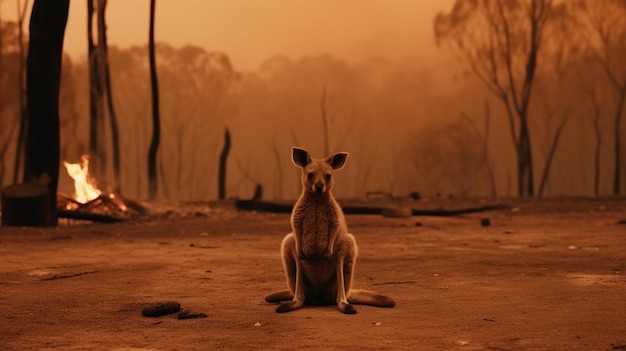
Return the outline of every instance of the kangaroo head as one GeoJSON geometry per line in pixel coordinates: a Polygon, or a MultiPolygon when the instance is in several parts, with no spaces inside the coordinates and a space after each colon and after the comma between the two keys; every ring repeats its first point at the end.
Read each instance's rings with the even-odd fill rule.
{"type": "Polygon", "coordinates": [[[320,194],[328,192],[332,187],[333,183],[332,172],[342,168],[345,164],[348,154],[343,152],[336,153],[324,159],[317,159],[311,158],[308,152],[300,148],[292,147],[292,159],[294,163],[302,168],[302,182],[304,190],[313,193],[320,194]]]}

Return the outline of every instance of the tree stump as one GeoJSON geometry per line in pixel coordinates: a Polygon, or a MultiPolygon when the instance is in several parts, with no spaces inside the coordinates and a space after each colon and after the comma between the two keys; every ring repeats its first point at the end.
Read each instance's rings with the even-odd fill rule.
{"type": "Polygon", "coordinates": [[[20,183],[4,187],[1,191],[1,207],[2,211],[1,224],[4,226],[50,226],[50,196],[48,188],[43,185],[35,183],[20,183]]]}

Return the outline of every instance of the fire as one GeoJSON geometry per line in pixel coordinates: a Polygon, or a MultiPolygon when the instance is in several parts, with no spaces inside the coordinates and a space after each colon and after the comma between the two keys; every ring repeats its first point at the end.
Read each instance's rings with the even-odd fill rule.
{"type": "Polygon", "coordinates": [[[63,162],[69,175],[74,179],[75,197],[76,201],[83,204],[100,197],[101,192],[95,185],[95,180],[89,176],[88,168],[89,164],[89,159],[88,155],[83,155],[81,158],[81,162],[77,163],[69,163],[65,161],[63,162]]]}

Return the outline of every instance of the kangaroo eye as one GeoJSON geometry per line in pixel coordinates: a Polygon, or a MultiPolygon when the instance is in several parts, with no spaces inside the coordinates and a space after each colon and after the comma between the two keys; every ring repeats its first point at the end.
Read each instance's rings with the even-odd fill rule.
{"type": "Polygon", "coordinates": [[[310,180],[313,178],[313,174],[312,172],[308,172],[307,175],[307,179],[310,180]]]}
{"type": "Polygon", "coordinates": [[[327,180],[330,180],[331,178],[331,174],[329,173],[330,174],[326,174],[325,176],[327,180]]]}

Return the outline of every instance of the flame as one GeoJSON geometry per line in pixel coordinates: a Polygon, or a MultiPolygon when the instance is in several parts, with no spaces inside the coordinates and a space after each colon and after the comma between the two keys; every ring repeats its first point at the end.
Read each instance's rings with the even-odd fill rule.
{"type": "Polygon", "coordinates": [[[101,192],[95,185],[95,181],[89,175],[88,169],[89,161],[89,156],[84,154],[81,158],[81,162],[77,163],[69,163],[65,161],[63,163],[70,177],[74,179],[75,197],[76,201],[83,204],[100,197],[101,192]]]}

